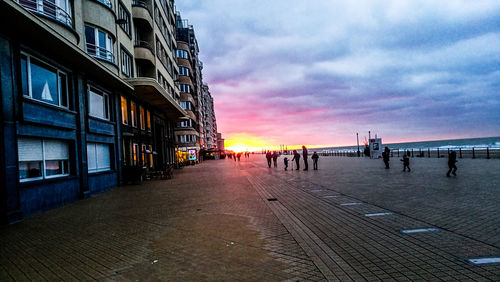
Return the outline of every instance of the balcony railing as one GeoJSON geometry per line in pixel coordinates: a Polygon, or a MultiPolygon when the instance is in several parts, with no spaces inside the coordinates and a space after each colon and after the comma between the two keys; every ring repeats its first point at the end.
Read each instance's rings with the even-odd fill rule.
{"type": "Polygon", "coordinates": [[[151,16],[153,14],[152,11],[151,7],[147,1],[139,0],[133,0],[132,5],[133,6],[143,7],[144,8],[148,10],[151,16]]]}
{"type": "Polygon", "coordinates": [[[112,9],[112,4],[110,0],[97,0],[97,2],[99,2],[108,7],[111,9],[112,9]]]}
{"type": "Polygon", "coordinates": [[[86,43],[86,45],[87,53],[97,58],[105,60],[111,63],[114,63],[114,57],[113,52],[108,50],[104,48],[90,43],[86,43]]]}
{"type": "Polygon", "coordinates": [[[149,49],[153,54],[154,55],[155,53],[154,49],[149,42],[140,40],[135,40],[134,47],[141,47],[149,49]]]}
{"type": "Polygon", "coordinates": [[[56,5],[48,1],[32,0],[19,0],[18,3],[26,9],[30,11],[58,21],[66,25],[67,26],[72,27],[72,20],[69,7],[64,8],[56,5]]]}

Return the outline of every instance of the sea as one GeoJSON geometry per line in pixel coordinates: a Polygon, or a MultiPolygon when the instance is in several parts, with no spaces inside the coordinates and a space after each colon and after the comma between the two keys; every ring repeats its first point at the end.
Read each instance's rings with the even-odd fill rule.
{"type": "MultiPolygon", "coordinates": [[[[416,142],[394,143],[383,143],[384,140],[382,138],[382,147],[386,146],[392,149],[408,150],[415,149],[429,149],[433,150],[438,149],[473,149],[471,148],[479,149],[483,149],[487,148],[494,149],[500,149],[500,137],[484,137],[482,138],[452,139],[450,140],[422,141],[416,142]]],[[[333,147],[325,148],[318,148],[326,151],[357,151],[357,145],[352,146],[333,147]]],[[[360,144],[360,150],[363,152],[364,144],[360,144]]]]}

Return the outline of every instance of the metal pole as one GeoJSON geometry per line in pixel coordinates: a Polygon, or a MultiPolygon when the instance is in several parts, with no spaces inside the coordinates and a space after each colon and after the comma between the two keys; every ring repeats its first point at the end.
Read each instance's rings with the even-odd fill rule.
{"type": "Polygon", "coordinates": [[[489,147],[486,148],[487,152],[487,159],[490,159],[489,147]]]}
{"type": "Polygon", "coordinates": [[[359,139],[358,132],[357,134],[356,132],[357,142],[357,154],[359,158],[360,156],[359,141],[359,139]]]}
{"type": "Polygon", "coordinates": [[[437,153],[439,159],[440,157],[439,148],[437,148],[437,153]]]}
{"type": "Polygon", "coordinates": [[[460,147],[459,150],[459,157],[462,158],[462,151],[460,147]]]}
{"type": "Polygon", "coordinates": [[[430,148],[428,148],[428,156],[430,159],[430,148]]]}
{"type": "Polygon", "coordinates": [[[472,151],[472,158],[475,159],[475,151],[473,146],[472,151]]]}

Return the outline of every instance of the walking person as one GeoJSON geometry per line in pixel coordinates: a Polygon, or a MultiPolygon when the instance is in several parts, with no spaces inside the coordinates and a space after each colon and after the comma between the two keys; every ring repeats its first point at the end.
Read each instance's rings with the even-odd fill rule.
{"type": "Polygon", "coordinates": [[[308,152],[305,146],[303,145],[302,147],[303,151],[303,155],[304,167],[305,165],[304,171],[307,171],[308,169],[308,162],[307,158],[308,156],[308,152]]]}
{"type": "Polygon", "coordinates": [[[403,154],[403,159],[399,160],[402,161],[404,166],[403,171],[406,171],[406,168],[408,168],[408,172],[412,171],[411,170],[409,166],[410,160],[407,154],[403,154]]]}
{"type": "Polygon", "coordinates": [[[288,165],[288,159],[286,156],[284,159],[284,166],[285,164],[284,170],[287,171],[288,165]]]}
{"type": "Polygon", "coordinates": [[[272,156],[270,151],[267,151],[266,156],[268,167],[271,168],[271,162],[272,156]]]}
{"type": "Polygon", "coordinates": [[[385,168],[387,169],[391,168],[389,166],[390,150],[387,146],[386,146],[382,154],[383,161],[385,165],[385,168]]]}
{"type": "Polygon", "coordinates": [[[457,168],[456,166],[457,158],[456,153],[455,151],[451,151],[448,157],[448,165],[449,169],[446,175],[448,176],[446,177],[450,177],[450,173],[452,173],[455,177],[456,175],[457,168]]]}
{"type": "Polygon", "coordinates": [[[315,152],[314,152],[311,158],[312,158],[313,162],[313,170],[318,170],[318,163],[319,155],[315,152]]]}
{"type": "Polygon", "coordinates": [[[293,150],[293,153],[294,157],[292,159],[293,162],[295,159],[296,166],[296,170],[299,170],[300,168],[300,162],[299,164],[300,158],[300,154],[298,154],[296,150],[293,150]]]}
{"type": "Polygon", "coordinates": [[[273,151],[272,157],[274,166],[274,168],[277,168],[277,161],[278,155],[276,151],[273,151]]]}

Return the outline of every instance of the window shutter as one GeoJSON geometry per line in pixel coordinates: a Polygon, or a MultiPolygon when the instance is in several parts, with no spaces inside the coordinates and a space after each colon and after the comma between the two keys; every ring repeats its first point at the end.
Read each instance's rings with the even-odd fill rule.
{"type": "Polygon", "coordinates": [[[89,171],[96,170],[97,168],[96,149],[96,144],[94,143],[88,143],[87,146],[87,159],[88,169],[89,171]]]}
{"type": "Polygon", "coordinates": [[[18,138],[18,151],[19,161],[41,161],[42,159],[42,140],[38,139],[18,138]]]}
{"type": "Polygon", "coordinates": [[[96,145],[97,155],[97,161],[98,169],[110,169],[110,154],[109,145],[105,144],[98,144],[96,145]]]}
{"type": "Polygon", "coordinates": [[[68,143],[63,141],[55,140],[45,140],[44,146],[45,154],[45,160],[68,160],[69,158],[69,152],[68,143]]]}

